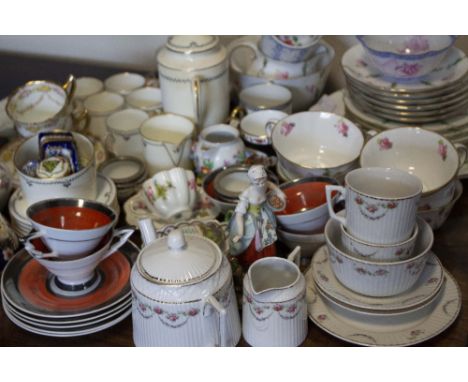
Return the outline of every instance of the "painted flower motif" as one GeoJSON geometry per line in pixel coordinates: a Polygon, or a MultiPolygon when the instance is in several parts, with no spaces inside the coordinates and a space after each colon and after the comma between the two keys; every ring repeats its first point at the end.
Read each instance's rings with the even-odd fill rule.
{"type": "Polygon", "coordinates": [[[321,314],[317,316],[317,318],[319,321],[323,321],[327,319],[327,315],[325,314],[321,314]]]}
{"type": "Polygon", "coordinates": [[[403,248],[399,248],[401,249],[398,249],[395,253],[396,256],[400,256],[404,254],[405,253],[405,249],[403,248]]]}
{"type": "Polygon", "coordinates": [[[259,307],[255,307],[255,309],[254,309],[257,314],[259,315],[263,314],[264,310],[263,309],[259,307]]]}
{"type": "Polygon", "coordinates": [[[188,315],[192,317],[196,316],[199,312],[199,309],[195,308],[190,309],[187,313],[188,315]]]}
{"type": "Polygon", "coordinates": [[[154,307],[153,309],[154,313],[156,313],[158,315],[162,314],[164,312],[163,309],[162,309],[159,307],[154,307]]]}
{"type": "Polygon", "coordinates": [[[390,138],[384,137],[386,138],[379,139],[377,142],[380,148],[380,150],[388,150],[392,148],[393,144],[389,139],[390,138]]]}
{"type": "Polygon", "coordinates": [[[145,304],[141,303],[139,305],[139,309],[143,312],[145,312],[147,308],[147,306],[145,304]]]}
{"type": "Polygon", "coordinates": [[[280,133],[285,136],[288,136],[291,132],[294,127],[295,127],[295,123],[293,123],[283,122],[281,126],[280,133]]]}
{"type": "Polygon", "coordinates": [[[417,74],[422,68],[423,66],[417,63],[410,64],[406,63],[401,64],[395,67],[395,70],[402,73],[407,76],[413,76],[417,74]]]}
{"type": "Polygon", "coordinates": [[[277,80],[285,80],[289,79],[289,73],[287,72],[276,71],[274,75],[274,78],[277,80]]]}
{"type": "Polygon", "coordinates": [[[392,209],[396,208],[398,204],[395,202],[389,202],[388,204],[387,202],[386,208],[388,209],[392,209]]]}
{"type": "Polygon", "coordinates": [[[296,304],[292,304],[292,305],[288,307],[286,311],[289,313],[293,313],[297,310],[297,306],[296,304]]]}
{"type": "Polygon", "coordinates": [[[275,304],[273,307],[273,311],[274,310],[278,312],[283,310],[283,305],[279,304],[275,304]]]}
{"type": "Polygon", "coordinates": [[[384,269],[380,269],[376,271],[375,270],[374,275],[379,276],[383,276],[389,273],[389,271],[384,269]]]}
{"type": "Polygon", "coordinates": [[[435,277],[431,278],[427,281],[427,284],[434,284],[438,282],[439,280],[439,278],[435,277]]]}
{"type": "Polygon", "coordinates": [[[167,318],[169,320],[173,322],[177,321],[179,318],[179,316],[177,315],[178,314],[172,313],[168,315],[167,318]]]}
{"type": "Polygon", "coordinates": [[[438,143],[438,152],[441,157],[443,161],[445,161],[447,157],[447,144],[444,144],[442,140],[439,140],[438,143]]]}
{"type": "Polygon", "coordinates": [[[195,190],[196,188],[196,183],[195,178],[188,180],[187,184],[188,184],[190,190],[195,190]]]}
{"type": "Polygon", "coordinates": [[[369,204],[365,207],[367,211],[371,213],[374,213],[379,210],[378,206],[377,206],[373,204],[369,204]]]}
{"type": "Polygon", "coordinates": [[[337,123],[339,124],[334,126],[338,129],[338,133],[342,135],[344,136],[342,137],[348,137],[349,126],[344,122],[340,121],[342,122],[337,123]]]}
{"type": "Polygon", "coordinates": [[[363,199],[358,196],[355,198],[355,200],[356,204],[361,205],[363,204],[363,199]]]}
{"type": "Polygon", "coordinates": [[[365,275],[369,272],[363,268],[358,267],[360,268],[356,268],[357,273],[362,274],[360,275],[365,275]]]}
{"type": "Polygon", "coordinates": [[[414,36],[409,39],[410,40],[405,41],[404,46],[403,48],[399,50],[399,53],[406,53],[411,50],[411,53],[420,53],[428,51],[430,49],[429,42],[426,37],[420,36],[414,36]]]}
{"type": "Polygon", "coordinates": [[[246,298],[247,302],[250,304],[253,302],[252,297],[249,295],[247,295],[246,298]]]}
{"type": "Polygon", "coordinates": [[[416,337],[424,333],[424,331],[419,329],[415,329],[417,330],[413,330],[410,332],[410,336],[412,337],[416,337]]]}

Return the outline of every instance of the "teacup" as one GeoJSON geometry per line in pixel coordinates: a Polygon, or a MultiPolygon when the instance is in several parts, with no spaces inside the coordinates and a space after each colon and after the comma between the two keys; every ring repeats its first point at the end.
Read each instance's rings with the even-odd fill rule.
{"type": "Polygon", "coordinates": [[[123,108],[125,102],[123,97],[120,94],[104,91],[86,98],[84,102],[84,106],[88,112],[90,117],[90,122],[88,128],[90,134],[98,139],[102,142],[104,142],[107,135],[106,119],[113,113],[123,108]]]}
{"type": "Polygon", "coordinates": [[[193,211],[197,197],[196,183],[194,174],[192,171],[181,168],[174,168],[170,170],[158,172],[154,176],[143,183],[143,188],[144,200],[149,208],[157,213],[158,217],[166,221],[172,221],[176,219],[188,219],[193,215],[193,211]]]}
{"type": "Polygon", "coordinates": [[[379,133],[370,139],[363,148],[360,159],[361,167],[394,167],[419,177],[423,185],[423,198],[433,194],[446,186],[454,180],[460,168],[467,159],[467,147],[461,144],[454,144],[439,134],[419,128],[408,127],[392,129],[379,133]]]}
{"type": "Polygon", "coordinates": [[[260,110],[278,110],[288,114],[292,112],[292,95],[289,89],[283,86],[277,85],[270,83],[260,84],[245,88],[239,94],[240,105],[249,113],[250,113],[260,110]]]}
{"type": "Polygon", "coordinates": [[[108,150],[119,156],[132,156],[143,159],[143,143],[139,133],[139,129],[143,122],[148,119],[148,114],[143,111],[135,109],[125,109],[113,113],[107,118],[106,123],[109,134],[106,140],[108,150]]]}
{"type": "Polygon", "coordinates": [[[289,62],[298,62],[303,61],[312,55],[316,47],[322,36],[316,35],[266,35],[261,37],[259,44],[260,49],[265,55],[274,59],[289,62]]]}
{"type": "Polygon", "coordinates": [[[59,282],[68,286],[81,286],[85,287],[95,275],[95,270],[98,264],[114,253],[127,241],[134,231],[133,229],[122,229],[107,233],[96,250],[88,255],[77,258],[70,258],[52,257],[44,256],[48,249],[40,239],[28,240],[25,244],[25,248],[32,257],[33,257],[51,273],[56,276],[59,282]],[[115,238],[120,238],[115,244],[111,244],[115,238]]]}
{"type": "Polygon", "coordinates": [[[240,132],[243,139],[251,144],[265,146],[271,144],[271,133],[276,123],[289,115],[282,111],[276,110],[260,110],[251,113],[242,118],[240,125],[240,132]]]}
{"type": "Polygon", "coordinates": [[[81,199],[67,199],[59,198],[41,201],[33,204],[27,209],[26,214],[37,232],[29,237],[29,241],[39,238],[46,244],[51,251],[47,257],[68,256],[79,256],[91,253],[115,224],[118,217],[112,209],[102,203],[81,199]]]}
{"type": "Polygon", "coordinates": [[[162,114],[150,118],[143,123],[139,129],[143,142],[143,156],[150,174],[154,174],[157,172],[170,169],[174,167],[182,167],[186,169],[191,169],[193,165],[190,157],[192,142],[192,137],[195,131],[195,127],[192,121],[185,117],[174,114],[162,114]]]}
{"type": "Polygon", "coordinates": [[[138,109],[154,115],[162,110],[162,97],[160,88],[148,87],[143,87],[133,91],[125,97],[127,104],[129,107],[138,109]]]}
{"type": "Polygon", "coordinates": [[[14,154],[13,162],[18,175],[23,196],[26,198],[29,204],[52,198],[80,198],[94,200],[97,192],[96,179],[95,150],[93,142],[86,136],[79,133],[72,133],[76,144],[81,168],[78,172],[72,174],[58,179],[43,179],[34,177],[24,172],[23,169],[24,165],[30,161],[36,161],[40,158],[38,137],[36,136],[29,138],[19,145],[14,154]]]}
{"type": "Polygon", "coordinates": [[[74,99],[81,101],[90,96],[98,93],[102,91],[104,87],[104,85],[102,81],[96,78],[92,77],[79,77],[76,81],[76,89],[74,95],[74,99]]]}
{"type": "Polygon", "coordinates": [[[378,244],[390,244],[399,243],[408,239],[414,231],[416,219],[417,204],[421,196],[422,184],[418,178],[399,169],[372,167],[370,168],[359,168],[348,173],[345,177],[345,187],[339,186],[326,186],[327,201],[330,217],[344,225],[349,233],[356,238],[369,243],[378,244]],[[333,210],[332,191],[336,191],[342,196],[338,199],[345,200],[346,210],[346,217],[339,216],[333,210]]]}
{"type": "Polygon", "coordinates": [[[111,76],[106,79],[104,83],[106,91],[117,93],[124,96],[139,88],[143,87],[145,83],[145,77],[137,73],[123,72],[111,76]]]}
{"type": "Polygon", "coordinates": [[[30,137],[41,131],[57,129],[71,129],[73,123],[72,118],[76,120],[80,120],[84,118],[84,112],[79,116],[75,116],[71,109],[71,101],[73,97],[75,88],[75,79],[71,74],[65,85],[60,85],[50,81],[31,81],[20,87],[9,96],[6,107],[7,114],[14,123],[19,134],[24,137],[30,137]]]}

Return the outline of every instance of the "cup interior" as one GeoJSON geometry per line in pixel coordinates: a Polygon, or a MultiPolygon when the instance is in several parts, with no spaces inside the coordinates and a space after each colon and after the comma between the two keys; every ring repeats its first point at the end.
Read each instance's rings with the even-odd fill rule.
{"type": "Polygon", "coordinates": [[[228,125],[224,125],[220,124],[222,125],[217,125],[213,126],[203,129],[201,133],[201,137],[206,141],[210,143],[217,144],[227,143],[231,142],[235,140],[240,136],[238,130],[228,125]]]}
{"type": "Polygon", "coordinates": [[[161,90],[157,88],[149,87],[146,87],[135,90],[126,97],[128,103],[132,106],[145,109],[155,107],[160,105],[162,101],[161,90]]]}
{"type": "Polygon", "coordinates": [[[326,204],[327,203],[325,191],[325,186],[333,183],[323,181],[310,181],[312,182],[300,183],[293,183],[289,186],[282,189],[286,196],[286,207],[284,210],[274,213],[277,215],[288,215],[303,212],[326,204]]]}
{"type": "Polygon", "coordinates": [[[138,129],[145,120],[148,119],[148,115],[144,111],[133,109],[126,109],[124,110],[118,111],[110,115],[107,120],[107,125],[110,131],[114,131],[118,133],[126,133],[131,132],[138,131],[138,129]]]}
{"type": "Polygon", "coordinates": [[[90,77],[81,77],[76,80],[76,88],[74,96],[81,99],[101,91],[103,89],[103,85],[102,81],[96,78],[90,77]]]}
{"type": "Polygon", "coordinates": [[[361,168],[352,171],[345,176],[345,184],[355,191],[364,195],[382,199],[401,199],[413,197],[422,192],[422,184],[418,178],[406,172],[397,169],[387,168],[361,168]]]}
{"type": "Polygon", "coordinates": [[[118,109],[122,106],[124,102],[124,98],[118,94],[106,91],[104,91],[99,93],[92,95],[84,100],[84,106],[90,113],[103,114],[109,113],[118,109]]]}
{"type": "Polygon", "coordinates": [[[139,74],[126,72],[124,73],[119,73],[112,76],[106,79],[105,84],[106,88],[111,91],[119,93],[128,93],[135,89],[139,88],[143,86],[145,82],[145,78],[139,74]]]}
{"type": "Polygon", "coordinates": [[[162,142],[174,144],[176,145],[181,143],[185,138],[192,136],[194,130],[194,126],[192,122],[186,118],[174,115],[167,114],[153,117],[145,121],[140,128],[140,133],[147,141],[154,142],[162,142]]]}
{"type": "Polygon", "coordinates": [[[255,85],[244,89],[240,92],[239,97],[241,104],[248,108],[259,109],[269,109],[284,105],[291,101],[292,95],[289,89],[285,87],[273,84],[261,84],[259,85],[255,85]]]}
{"type": "Polygon", "coordinates": [[[261,110],[249,114],[244,117],[241,121],[240,125],[240,129],[245,133],[252,136],[259,137],[266,137],[267,135],[266,127],[267,123],[280,120],[288,116],[287,114],[281,111],[275,110],[261,110]]]}

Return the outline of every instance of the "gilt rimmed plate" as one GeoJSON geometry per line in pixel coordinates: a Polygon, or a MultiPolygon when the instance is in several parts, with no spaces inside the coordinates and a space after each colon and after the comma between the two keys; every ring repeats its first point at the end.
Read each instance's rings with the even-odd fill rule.
{"type": "Polygon", "coordinates": [[[439,66],[426,76],[412,81],[406,81],[398,83],[388,80],[366,60],[364,48],[359,44],[347,50],[343,56],[341,62],[345,74],[366,86],[379,90],[394,93],[416,93],[433,92],[436,90],[458,85],[460,80],[468,73],[468,60],[465,54],[459,49],[454,47],[450,48],[447,54],[439,66]]]}
{"type": "Polygon", "coordinates": [[[448,328],[456,320],[461,308],[461,295],[460,288],[451,274],[444,270],[445,281],[440,290],[431,303],[427,304],[421,309],[395,315],[386,316],[369,314],[362,311],[353,310],[335,303],[325,298],[317,291],[311,269],[306,274],[307,288],[306,297],[308,305],[309,318],[320,328],[331,335],[344,341],[355,344],[367,346],[410,346],[426,341],[436,336],[448,328]]]}
{"type": "Polygon", "coordinates": [[[421,275],[414,286],[408,291],[396,296],[382,297],[372,297],[356,293],[342,285],[335,276],[328,260],[328,250],[326,246],[322,246],[313,256],[311,264],[311,273],[316,283],[329,295],[335,299],[348,305],[363,309],[388,311],[409,309],[422,304],[434,297],[441,286],[443,281],[443,269],[441,264],[436,255],[432,253],[428,258],[426,265],[421,275]]]}

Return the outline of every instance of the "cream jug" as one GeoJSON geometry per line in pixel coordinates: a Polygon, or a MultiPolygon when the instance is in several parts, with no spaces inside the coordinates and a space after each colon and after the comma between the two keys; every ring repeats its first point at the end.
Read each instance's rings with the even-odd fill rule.
{"type": "Polygon", "coordinates": [[[163,107],[163,111],[183,115],[191,119],[197,125],[198,131],[207,126],[223,122],[227,119],[229,111],[229,84],[228,63],[226,49],[220,44],[218,36],[173,36],[168,39],[166,46],[161,49],[157,55],[158,68],[163,107]]]}

